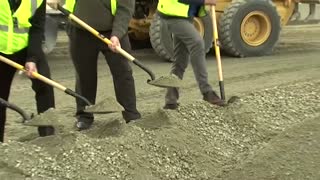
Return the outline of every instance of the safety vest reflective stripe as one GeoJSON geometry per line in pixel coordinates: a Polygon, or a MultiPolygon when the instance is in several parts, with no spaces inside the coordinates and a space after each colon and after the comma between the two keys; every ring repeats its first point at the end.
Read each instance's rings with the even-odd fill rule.
{"type": "MultiPolygon", "coordinates": [[[[13,32],[18,34],[22,34],[27,33],[29,32],[29,28],[20,28],[14,27],[13,32]]],[[[0,31],[7,32],[9,32],[9,27],[4,25],[0,25],[0,31]]]]}
{"type": "Polygon", "coordinates": [[[15,28],[14,27],[13,32],[19,34],[24,34],[29,32],[29,28],[15,28]]]}
{"type": "Polygon", "coordinates": [[[0,31],[8,32],[9,31],[9,27],[4,25],[0,25],[0,31]]]}

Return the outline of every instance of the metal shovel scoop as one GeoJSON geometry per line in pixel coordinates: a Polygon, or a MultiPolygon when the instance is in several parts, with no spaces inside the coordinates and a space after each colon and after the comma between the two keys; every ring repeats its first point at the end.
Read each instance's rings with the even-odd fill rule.
{"type": "MultiPolygon", "coordinates": [[[[182,80],[175,76],[163,76],[157,79],[155,77],[154,73],[134,57],[124,50],[121,47],[117,46],[116,50],[127,59],[132,62],[143,70],[148,73],[151,78],[151,79],[147,80],[147,83],[151,85],[164,88],[173,87],[180,87],[182,83],[181,82],[182,80]]],[[[108,45],[112,44],[112,42],[107,38],[96,30],[67,10],[63,8],[63,7],[59,5],[58,10],[65,14],[68,18],[72,20],[84,28],[98,38],[104,42],[108,45]]]]}
{"type": "Polygon", "coordinates": [[[55,119],[57,119],[56,114],[55,116],[54,110],[53,108],[49,109],[43,113],[42,113],[38,115],[29,114],[27,113],[19,107],[12,103],[10,103],[1,98],[0,99],[0,106],[3,106],[8,108],[18,113],[23,117],[22,121],[18,121],[23,123],[23,125],[35,126],[40,127],[45,127],[54,126],[55,124],[55,119]]]}
{"type": "MultiPolygon", "coordinates": [[[[38,73],[34,72],[31,74],[37,79],[60,90],[66,93],[67,94],[79,99],[85,102],[88,106],[90,110],[87,110],[87,112],[104,114],[117,112],[119,111],[115,108],[110,106],[116,105],[119,106],[120,106],[115,99],[111,98],[108,98],[105,103],[102,103],[106,106],[102,107],[101,106],[95,107],[90,101],[84,97],[78,94],[70,89],[65,87],[58,83],[38,73]]],[[[23,66],[11,60],[0,55],[0,61],[1,61],[21,71],[26,72],[26,71],[23,66]]]]}
{"type": "Polygon", "coordinates": [[[22,123],[23,121],[23,123],[31,119],[32,115],[28,115],[27,113],[17,106],[4,100],[5,99],[0,98],[0,106],[6,107],[10,109],[15,111],[21,115],[23,119],[22,123]]]}

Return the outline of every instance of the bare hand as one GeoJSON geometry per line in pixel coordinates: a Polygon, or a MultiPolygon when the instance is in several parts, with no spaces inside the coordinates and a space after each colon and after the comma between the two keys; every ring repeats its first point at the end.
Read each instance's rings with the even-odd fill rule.
{"type": "Polygon", "coordinates": [[[25,65],[26,75],[31,78],[35,78],[34,77],[32,74],[33,72],[37,72],[37,68],[35,63],[33,62],[27,62],[25,65]]]}
{"type": "Polygon", "coordinates": [[[53,9],[57,10],[58,6],[60,2],[60,0],[47,0],[47,5],[51,7],[53,9]]]}
{"type": "Polygon", "coordinates": [[[113,36],[110,38],[110,41],[113,43],[108,45],[110,49],[114,52],[118,52],[117,51],[116,47],[121,47],[120,42],[118,38],[119,37],[113,36]]]}
{"type": "Polygon", "coordinates": [[[214,5],[215,7],[216,3],[216,0],[205,0],[205,4],[208,5],[214,5]]]}

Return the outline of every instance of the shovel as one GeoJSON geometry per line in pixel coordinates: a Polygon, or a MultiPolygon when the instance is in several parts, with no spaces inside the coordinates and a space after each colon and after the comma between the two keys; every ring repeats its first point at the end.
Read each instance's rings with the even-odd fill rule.
{"type": "Polygon", "coordinates": [[[5,99],[0,98],[0,106],[3,106],[15,111],[21,115],[23,119],[22,122],[22,123],[26,123],[25,122],[30,120],[31,119],[31,115],[28,115],[27,113],[17,106],[4,100],[5,99]]]}
{"type": "MultiPolygon", "coordinates": [[[[107,98],[108,103],[97,103],[97,105],[93,105],[89,100],[73,91],[71,89],[67,88],[56,82],[38,73],[34,72],[32,74],[35,78],[64,92],[67,94],[79,99],[83,101],[88,105],[84,111],[86,112],[104,114],[117,112],[123,110],[122,106],[116,102],[116,101],[111,98],[107,98]],[[103,105],[104,107],[100,106],[103,105]],[[109,105],[109,106],[106,105],[110,104],[109,105]]],[[[0,55],[0,61],[1,61],[23,72],[26,72],[25,68],[21,65],[11,60],[0,55]]]]}
{"type": "Polygon", "coordinates": [[[31,126],[35,126],[39,128],[48,127],[54,128],[53,126],[55,118],[54,114],[52,113],[53,111],[54,110],[50,109],[46,111],[45,112],[35,116],[32,114],[28,114],[23,110],[19,107],[14,104],[8,102],[1,98],[0,99],[0,106],[6,107],[16,112],[21,115],[23,119],[22,120],[23,125],[31,126]]]}
{"type": "MultiPolygon", "coordinates": [[[[152,79],[148,79],[147,82],[148,84],[163,88],[176,87],[180,87],[182,84],[182,80],[178,78],[178,77],[174,75],[166,76],[161,76],[160,78],[156,79],[154,73],[134,57],[118,46],[117,48],[116,46],[116,50],[127,59],[132,62],[147,73],[150,77],[152,79]]],[[[77,17],[69,11],[63,8],[62,6],[58,5],[58,10],[65,14],[68,18],[72,20],[81,26],[108,45],[112,44],[112,42],[107,38],[103,35],[101,34],[86,23],[77,17]]]]}
{"type": "MultiPolygon", "coordinates": [[[[216,15],[215,6],[212,5],[211,7],[211,11],[213,26],[213,33],[214,43],[215,53],[217,65],[218,71],[218,75],[220,91],[220,96],[222,100],[225,100],[225,94],[223,76],[221,60],[220,47],[220,43],[218,37],[218,31],[216,19],[216,15]]],[[[227,104],[232,103],[239,99],[239,97],[235,96],[233,96],[228,100],[227,104]]]]}

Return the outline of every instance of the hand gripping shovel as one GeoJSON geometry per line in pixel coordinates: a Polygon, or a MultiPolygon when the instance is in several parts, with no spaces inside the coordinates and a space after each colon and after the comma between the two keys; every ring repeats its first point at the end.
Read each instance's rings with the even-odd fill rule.
{"type": "MultiPolygon", "coordinates": [[[[147,73],[150,77],[151,79],[147,80],[147,83],[154,86],[166,88],[171,87],[179,87],[182,85],[181,81],[182,80],[177,77],[173,75],[167,76],[161,76],[160,78],[156,79],[154,73],[134,57],[118,46],[116,49],[117,49],[117,51],[127,59],[132,62],[147,73]]],[[[104,42],[109,45],[113,43],[107,38],[91,27],[83,21],[74,15],[70,12],[59,5],[58,6],[58,10],[65,14],[68,18],[72,20],[84,28],[98,38],[104,42]]]]}
{"type": "MultiPolygon", "coordinates": [[[[220,45],[218,37],[218,30],[217,26],[216,17],[215,6],[211,6],[211,11],[213,26],[213,31],[214,43],[216,59],[218,71],[219,84],[220,90],[220,95],[222,100],[225,100],[225,95],[223,77],[222,66],[221,62],[220,47],[219,47],[220,45]]],[[[228,101],[228,105],[230,103],[232,103],[239,99],[240,98],[236,96],[232,96],[228,101]]]]}
{"type": "MultiPolygon", "coordinates": [[[[35,78],[60,90],[66,93],[67,94],[79,99],[83,101],[88,105],[84,111],[86,112],[103,114],[116,112],[121,111],[123,110],[122,106],[116,102],[116,101],[111,98],[107,98],[107,99],[101,102],[94,105],[88,100],[84,97],[78,94],[70,89],[65,87],[58,83],[38,73],[34,72],[32,74],[35,78]]],[[[1,61],[19,70],[24,72],[26,71],[23,66],[11,60],[0,55],[0,61],[1,61]]]]}

